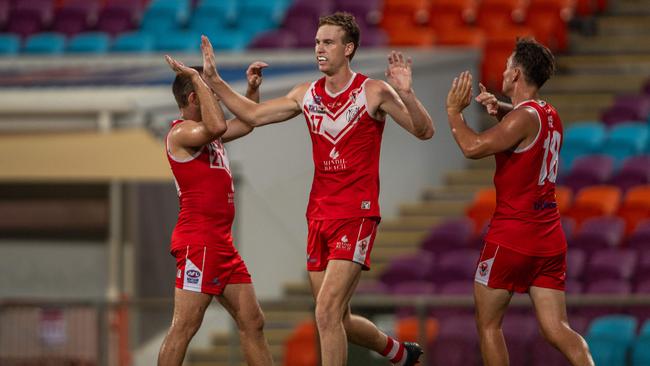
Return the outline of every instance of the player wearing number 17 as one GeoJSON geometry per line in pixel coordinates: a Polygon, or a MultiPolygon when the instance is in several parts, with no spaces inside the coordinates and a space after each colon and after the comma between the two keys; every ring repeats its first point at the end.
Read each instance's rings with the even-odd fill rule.
{"type": "Polygon", "coordinates": [[[506,346],[501,327],[503,317],[514,292],[528,293],[532,301],[541,331],[547,341],[563,353],[572,365],[594,365],[586,343],[582,337],[571,329],[568,323],[565,302],[566,242],[555,197],[555,185],[558,169],[558,161],[562,138],[562,123],[556,111],[550,104],[538,99],[538,91],[554,72],[554,57],[548,49],[534,40],[526,39],[517,41],[514,51],[508,59],[503,76],[502,93],[511,99],[512,105],[500,102],[480,84],[481,92],[476,98],[500,122],[483,133],[476,133],[466,125],[461,112],[470,104],[472,95],[472,76],[464,71],[454,80],[447,99],[448,118],[453,136],[466,158],[477,159],[492,155],[497,159],[494,180],[497,196],[497,206],[490,225],[475,275],[474,290],[477,326],[479,333],[482,356],[486,366],[504,366],[509,364],[506,346]]]}

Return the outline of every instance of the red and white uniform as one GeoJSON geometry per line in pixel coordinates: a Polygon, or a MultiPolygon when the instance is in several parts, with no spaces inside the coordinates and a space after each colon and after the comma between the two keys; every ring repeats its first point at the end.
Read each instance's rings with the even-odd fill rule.
{"type": "MultiPolygon", "coordinates": [[[[561,226],[560,217],[555,196],[555,186],[558,170],[559,155],[563,134],[562,123],[555,109],[544,101],[528,100],[519,104],[515,108],[529,108],[535,111],[539,124],[538,134],[530,145],[514,150],[496,153],[496,171],[494,177],[497,199],[497,206],[485,238],[485,242],[497,247],[493,250],[487,246],[480,260],[476,278],[478,282],[487,282],[486,276],[490,271],[492,250],[497,258],[500,249],[516,253],[524,257],[564,257],[567,247],[565,236],[561,226]]],[[[556,263],[557,277],[562,279],[563,286],[564,267],[556,263]]],[[[556,288],[559,286],[546,286],[556,288]]]]}
{"type": "MultiPolygon", "coordinates": [[[[339,93],[331,93],[326,89],[324,77],[312,83],[302,102],[303,111],[312,141],[315,172],[307,212],[307,218],[309,222],[308,265],[309,270],[324,270],[328,259],[347,259],[360,263],[367,269],[369,265],[369,254],[380,215],[379,202],[379,161],[381,142],[385,121],[376,119],[369,114],[365,90],[366,76],[355,73],[345,87],[339,93]],[[357,220],[356,227],[345,233],[340,233],[330,227],[328,236],[317,232],[323,225],[315,221],[333,221],[335,226],[350,227],[350,219],[357,220]],[[363,246],[365,241],[364,256],[358,256],[357,244],[363,246]],[[344,242],[343,235],[350,245],[336,245],[344,242]],[[372,229],[367,228],[372,221],[372,229]],[[317,257],[319,265],[314,264],[317,257]]],[[[331,226],[330,222],[324,226],[331,226]]]]}
{"type": "MultiPolygon", "coordinates": [[[[250,283],[250,277],[243,262],[233,245],[231,230],[235,212],[234,203],[234,188],[226,151],[220,140],[216,140],[204,146],[190,158],[184,159],[175,158],[167,145],[167,157],[174,176],[179,198],[180,210],[177,222],[172,235],[171,252],[177,259],[177,287],[189,290],[219,295],[227,283],[250,283]]],[[[172,123],[172,128],[183,121],[177,120],[172,123]]]]}

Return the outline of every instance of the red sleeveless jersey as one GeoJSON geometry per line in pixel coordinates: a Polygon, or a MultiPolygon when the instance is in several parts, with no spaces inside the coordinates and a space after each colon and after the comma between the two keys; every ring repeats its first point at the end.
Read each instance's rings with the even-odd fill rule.
{"type": "Polygon", "coordinates": [[[376,119],[369,115],[365,90],[365,83],[369,77],[355,73],[348,84],[341,92],[334,94],[326,90],[324,77],[312,83],[302,102],[303,111],[312,141],[314,168],[314,177],[306,217],[313,220],[336,219],[358,217],[380,216],[379,201],[379,161],[381,142],[385,121],[376,119]]]}
{"type": "Polygon", "coordinates": [[[536,138],[529,146],[496,154],[496,171],[494,177],[497,199],[497,206],[489,227],[485,240],[529,256],[551,256],[559,254],[566,250],[566,240],[561,226],[559,213],[555,196],[555,186],[558,170],[558,162],[563,133],[562,123],[555,109],[547,102],[530,100],[521,103],[514,108],[531,108],[536,112],[540,125],[536,138]]]}
{"type": "MultiPolygon", "coordinates": [[[[194,245],[232,246],[231,228],[235,213],[234,202],[234,188],[226,152],[220,138],[202,147],[198,152],[188,159],[181,160],[172,156],[167,145],[167,157],[174,176],[179,198],[180,210],[177,222],[172,235],[172,249],[194,245]]],[[[172,123],[172,127],[182,122],[184,120],[177,120],[172,123]]]]}

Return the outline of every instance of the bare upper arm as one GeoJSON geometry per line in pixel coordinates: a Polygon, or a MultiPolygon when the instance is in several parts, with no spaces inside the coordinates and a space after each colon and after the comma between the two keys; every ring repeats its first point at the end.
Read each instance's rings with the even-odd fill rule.
{"type": "Polygon", "coordinates": [[[253,125],[257,127],[268,124],[282,122],[299,115],[302,111],[302,100],[309,87],[310,83],[304,83],[296,86],[285,96],[269,100],[259,104],[259,106],[256,110],[253,125]]]}
{"type": "Polygon", "coordinates": [[[174,157],[182,159],[190,157],[203,146],[220,137],[220,135],[215,135],[209,132],[209,131],[203,123],[191,120],[185,120],[172,128],[168,136],[168,147],[169,151],[174,157]]]}
{"type": "Polygon", "coordinates": [[[479,158],[495,154],[504,151],[527,147],[534,142],[540,127],[539,119],[535,111],[528,108],[520,108],[510,112],[498,123],[489,129],[483,132],[478,135],[478,142],[472,157],[479,158]]]}

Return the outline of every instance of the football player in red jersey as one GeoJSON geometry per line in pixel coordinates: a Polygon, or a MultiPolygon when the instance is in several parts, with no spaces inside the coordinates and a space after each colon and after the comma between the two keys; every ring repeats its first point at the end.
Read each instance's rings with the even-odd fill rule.
{"type": "MultiPolygon", "coordinates": [[[[248,365],[269,366],[273,364],[268,345],[263,333],[264,317],[258,303],[247,268],[233,244],[231,230],[234,214],[234,189],[227,156],[223,143],[243,136],[251,132],[252,127],[236,119],[226,121],[218,101],[201,76],[201,68],[189,68],[167,56],[167,61],[176,74],[172,89],[181,113],[181,118],[173,122],[166,139],[167,157],[177,185],[180,207],[179,217],[172,236],[171,253],[176,258],[177,270],[173,317],[170,329],[160,349],[158,360],[158,366],[182,366],[188,344],[201,325],[205,311],[214,296],[231,315],[238,326],[241,344],[248,365]]],[[[261,83],[261,70],[266,64],[257,62],[247,69],[248,86],[247,97],[259,101],[259,87],[261,83]]]]}
{"type": "Polygon", "coordinates": [[[471,103],[472,89],[472,76],[467,72],[461,73],[453,82],[447,98],[447,109],[449,124],[455,140],[467,158],[476,159],[494,155],[496,160],[494,181],[497,195],[497,206],[490,225],[475,275],[474,291],[477,325],[483,359],[486,366],[502,366],[510,364],[501,325],[513,292],[528,293],[532,301],[542,333],[548,342],[562,352],[573,366],[595,365],[585,340],[569,326],[565,304],[566,242],[555,197],[555,186],[563,132],[561,120],[553,106],[539,99],[538,91],[554,72],[554,57],[547,47],[531,39],[517,40],[514,51],[509,58],[503,76],[502,93],[511,99],[512,104],[500,102],[480,84],[481,93],[475,98],[500,122],[483,133],[477,133],[467,126],[461,113],[471,103]]]}
{"type": "Polygon", "coordinates": [[[307,267],[316,305],[315,315],[321,344],[321,358],[323,366],[341,366],[347,363],[347,340],[380,353],[395,365],[415,365],[423,351],[416,343],[404,343],[393,340],[365,318],[351,314],[349,304],[363,270],[370,268],[370,254],[380,216],[378,204],[379,186],[379,152],[386,115],[390,115],[398,124],[416,137],[423,140],[431,138],[434,133],[433,121],[416,96],[412,86],[411,62],[395,51],[390,54],[386,75],[388,83],[371,79],[352,70],[349,64],[359,45],[359,28],[353,16],[346,13],[336,13],[320,19],[315,41],[315,60],[324,77],[316,81],[299,84],[285,96],[260,103],[254,103],[233,91],[217,72],[213,51],[208,39],[203,36],[202,45],[203,57],[212,67],[205,69],[206,81],[228,108],[241,120],[255,127],[285,121],[303,113],[312,139],[315,172],[307,214],[308,226],[307,267]]]}

